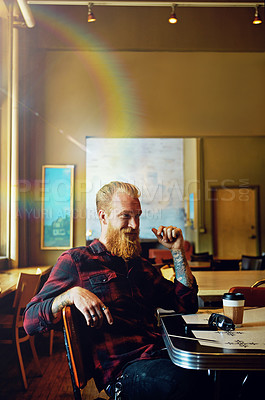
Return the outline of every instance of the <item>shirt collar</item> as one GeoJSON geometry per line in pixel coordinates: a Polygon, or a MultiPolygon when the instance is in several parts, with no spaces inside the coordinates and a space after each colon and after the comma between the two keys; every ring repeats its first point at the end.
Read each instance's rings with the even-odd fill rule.
{"type": "Polygon", "coordinates": [[[107,250],[103,243],[101,243],[98,239],[94,239],[92,243],[89,246],[94,254],[110,254],[107,250]]]}
{"type": "MultiPolygon", "coordinates": [[[[119,257],[117,257],[112,254],[106,249],[105,245],[98,240],[99,239],[94,239],[90,245],[89,246],[93,253],[93,254],[105,256],[116,257],[118,260],[118,258],[122,259],[119,257]]],[[[129,260],[129,263],[133,261],[135,263],[138,259],[138,263],[140,259],[141,261],[141,257],[136,257],[136,258],[129,260]]]]}

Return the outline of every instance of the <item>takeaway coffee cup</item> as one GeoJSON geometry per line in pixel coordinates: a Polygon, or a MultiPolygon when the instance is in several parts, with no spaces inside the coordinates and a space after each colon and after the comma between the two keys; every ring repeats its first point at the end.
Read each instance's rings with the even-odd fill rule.
{"type": "Polygon", "coordinates": [[[223,296],[223,314],[232,319],[236,327],[238,327],[242,325],[243,319],[244,307],[245,299],[243,294],[241,293],[225,293],[223,296]]]}

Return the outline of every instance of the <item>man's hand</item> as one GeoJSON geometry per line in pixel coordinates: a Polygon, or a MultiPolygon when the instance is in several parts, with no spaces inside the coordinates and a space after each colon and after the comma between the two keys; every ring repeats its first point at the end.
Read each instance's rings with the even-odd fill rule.
{"type": "Polygon", "coordinates": [[[191,270],[187,262],[184,249],[184,241],[181,229],[171,226],[166,227],[161,225],[158,229],[153,228],[152,231],[156,236],[159,242],[172,251],[176,279],[184,285],[188,287],[192,287],[194,280],[191,270]]]}
{"type": "Polygon", "coordinates": [[[83,314],[86,320],[88,326],[100,328],[103,322],[103,318],[105,317],[110,325],[113,323],[113,319],[109,310],[99,298],[95,294],[84,288],[76,286],[72,288],[60,295],[55,298],[52,305],[52,311],[55,318],[57,317],[60,310],[66,305],[70,305],[74,304],[79,311],[83,314]]]}
{"type": "Polygon", "coordinates": [[[70,290],[72,291],[71,296],[73,303],[82,313],[85,317],[88,325],[96,327],[101,327],[103,320],[104,316],[106,317],[109,324],[113,324],[113,320],[109,310],[99,298],[93,293],[84,288],[79,287],[75,287],[70,290]]]}
{"type": "Polygon", "coordinates": [[[152,231],[156,236],[159,242],[167,248],[171,250],[182,250],[184,242],[184,241],[181,229],[171,226],[166,227],[160,225],[158,229],[152,228],[152,231]]]}

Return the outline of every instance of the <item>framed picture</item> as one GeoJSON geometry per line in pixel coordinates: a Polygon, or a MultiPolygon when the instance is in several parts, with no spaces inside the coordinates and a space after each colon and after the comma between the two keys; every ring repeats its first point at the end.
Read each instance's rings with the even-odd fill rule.
{"type": "Polygon", "coordinates": [[[67,249],[73,247],[73,201],[74,179],[74,165],[42,165],[42,198],[41,221],[41,248],[46,250],[67,249]]]}

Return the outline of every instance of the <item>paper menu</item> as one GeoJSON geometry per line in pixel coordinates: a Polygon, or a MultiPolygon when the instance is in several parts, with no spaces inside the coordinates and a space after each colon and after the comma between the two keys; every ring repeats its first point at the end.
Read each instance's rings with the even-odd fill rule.
{"type": "MultiPolygon", "coordinates": [[[[265,350],[265,307],[261,308],[246,309],[244,312],[243,324],[241,328],[237,328],[233,331],[227,331],[217,330],[219,331],[192,330],[192,332],[196,338],[215,340],[214,342],[198,340],[201,345],[214,347],[220,347],[230,349],[248,349],[265,350]]],[[[210,314],[208,309],[206,313],[202,312],[192,315],[184,315],[183,318],[187,324],[207,324],[210,314]]],[[[215,312],[218,312],[216,309],[215,312]]],[[[221,313],[220,309],[219,313],[221,313]]]]}
{"type": "Polygon", "coordinates": [[[192,331],[195,337],[202,339],[207,339],[214,340],[215,342],[203,340],[199,340],[200,344],[205,346],[218,347],[229,349],[246,349],[265,350],[265,329],[258,329],[245,331],[240,328],[234,331],[203,331],[192,331]]]}
{"type": "MultiPolygon", "coordinates": [[[[183,315],[182,317],[186,323],[187,324],[208,324],[208,320],[210,316],[213,311],[208,311],[210,310],[201,311],[201,310],[196,314],[191,314],[183,315]]],[[[216,310],[213,312],[221,313],[221,310],[216,310]]]]}

